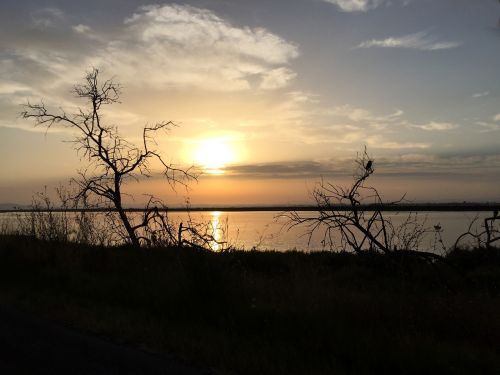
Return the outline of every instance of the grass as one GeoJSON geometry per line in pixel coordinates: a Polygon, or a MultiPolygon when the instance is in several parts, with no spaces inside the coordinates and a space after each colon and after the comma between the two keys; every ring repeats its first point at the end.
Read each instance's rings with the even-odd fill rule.
{"type": "Polygon", "coordinates": [[[172,352],[198,365],[215,368],[222,374],[358,374],[391,373],[419,374],[439,372],[443,374],[500,373],[500,357],[497,349],[500,336],[500,250],[455,251],[446,258],[452,265],[426,263],[411,257],[394,258],[375,254],[246,252],[215,253],[178,248],[138,250],[130,247],[109,248],[40,241],[28,237],[0,236],[0,300],[79,328],[108,336],[115,340],[156,351],[172,352]]]}

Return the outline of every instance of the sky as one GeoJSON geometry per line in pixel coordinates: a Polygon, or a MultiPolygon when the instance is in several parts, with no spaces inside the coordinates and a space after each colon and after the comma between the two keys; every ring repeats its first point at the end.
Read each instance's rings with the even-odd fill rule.
{"type": "Polygon", "coordinates": [[[142,203],[147,192],[159,196],[173,205],[182,205],[188,198],[192,205],[302,204],[311,202],[310,192],[321,178],[338,185],[349,184],[353,169],[353,158],[366,146],[376,165],[372,181],[384,198],[394,199],[405,193],[410,201],[500,201],[500,3],[496,0],[232,0],[169,1],[109,0],[65,1],[3,0],[0,16],[0,203],[28,204],[34,192],[68,182],[85,163],[68,141],[75,135],[67,129],[52,128],[48,132],[19,117],[22,103],[43,101],[50,109],[71,112],[84,105],[70,91],[95,66],[103,78],[110,78],[124,86],[120,102],[105,109],[105,119],[131,142],[139,142],[142,126],[165,120],[179,125],[157,138],[157,148],[168,161],[180,167],[197,166],[202,173],[187,189],[181,186],[172,191],[164,181],[155,177],[126,187],[135,198],[131,205],[142,203]]]}

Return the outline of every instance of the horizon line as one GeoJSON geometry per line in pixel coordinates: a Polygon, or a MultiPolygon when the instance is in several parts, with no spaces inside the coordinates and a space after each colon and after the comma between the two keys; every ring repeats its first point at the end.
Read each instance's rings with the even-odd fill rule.
{"type": "MultiPolygon", "coordinates": [[[[500,202],[455,202],[443,203],[445,202],[431,203],[393,203],[371,204],[363,204],[356,207],[359,209],[374,211],[378,210],[385,211],[485,211],[500,210],[500,202]]],[[[329,208],[310,205],[257,205],[247,206],[243,205],[227,206],[222,205],[214,206],[180,207],[157,207],[160,212],[262,212],[269,211],[305,211],[334,210],[349,211],[353,208],[347,204],[338,204],[333,205],[329,208]]],[[[118,211],[113,207],[62,208],[42,209],[13,207],[8,209],[0,209],[0,213],[18,213],[41,212],[113,212],[118,211]]],[[[147,211],[147,208],[131,207],[123,209],[127,212],[142,212],[147,211]]]]}

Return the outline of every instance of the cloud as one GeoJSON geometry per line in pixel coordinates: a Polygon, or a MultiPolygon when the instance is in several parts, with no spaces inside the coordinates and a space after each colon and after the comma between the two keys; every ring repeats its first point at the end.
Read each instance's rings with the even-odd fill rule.
{"type": "Polygon", "coordinates": [[[421,31],[413,34],[409,34],[401,37],[391,37],[384,39],[374,39],[360,43],[360,44],[354,48],[370,48],[374,47],[387,48],[400,48],[413,49],[425,51],[432,51],[456,48],[462,45],[462,42],[441,41],[437,41],[436,38],[429,36],[429,33],[425,31],[421,31]]]}
{"type": "Polygon", "coordinates": [[[415,125],[415,127],[417,127],[423,130],[430,131],[445,131],[455,129],[459,127],[457,124],[442,122],[437,122],[431,121],[431,122],[421,125],[415,125]]]}
{"type": "Polygon", "coordinates": [[[312,109],[310,113],[304,113],[302,124],[297,126],[295,133],[296,137],[300,139],[302,143],[318,149],[329,149],[331,154],[333,150],[349,148],[356,150],[363,146],[363,144],[369,145],[371,149],[382,149],[386,150],[401,149],[430,149],[433,145],[433,140],[428,136],[415,132],[415,127],[404,118],[404,110],[397,109],[386,114],[376,114],[366,109],[350,105],[342,105],[321,111],[320,105],[312,109]]]}
{"type": "Polygon", "coordinates": [[[455,175],[459,174],[480,173],[480,170],[496,169],[500,167],[500,154],[496,153],[475,153],[467,155],[458,154],[442,155],[437,154],[405,153],[399,156],[382,157],[376,160],[379,172],[384,173],[403,175],[422,175],[442,174],[446,173],[455,175]]]}
{"type": "Polygon", "coordinates": [[[91,40],[102,42],[106,42],[105,40],[101,38],[98,34],[94,32],[90,26],[82,24],[77,24],[79,25],[72,26],[72,28],[75,33],[91,40]]]}
{"type": "Polygon", "coordinates": [[[137,65],[150,77],[154,77],[155,84],[170,87],[193,87],[221,91],[245,90],[256,86],[265,89],[277,89],[285,86],[297,75],[286,65],[299,55],[297,46],[270,32],[263,28],[237,27],[208,10],[185,5],[142,6],[133,16],[125,20],[124,38],[111,41],[100,58],[110,64],[119,65],[126,74],[137,75],[137,65]]]}
{"type": "Polygon", "coordinates": [[[390,3],[390,1],[384,0],[322,0],[335,5],[342,11],[347,12],[365,12],[369,10],[374,9],[385,3],[390,3]]]}
{"type": "Polygon", "coordinates": [[[404,111],[397,109],[392,113],[384,115],[375,115],[371,112],[365,109],[349,105],[344,105],[331,108],[328,113],[335,116],[344,117],[352,121],[357,122],[363,121],[373,123],[388,123],[397,120],[404,114],[404,111]]]}
{"type": "Polygon", "coordinates": [[[129,30],[136,32],[136,37],[145,42],[164,45],[176,46],[181,48],[194,50],[199,48],[208,49],[214,53],[228,52],[249,56],[266,62],[278,64],[285,63],[298,55],[296,47],[288,43],[278,36],[269,32],[263,28],[257,28],[253,29],[248,27],[241,28],[235,27],[208,10],[185,5],[142,6],[132,17],[125,20],[125,24],[129,25],[129,30]]]}
{"type": "Polygon", "coordinates": [[[392,5],[396,2],[401,3],[402,7],[407,5],[413,0],[323,0],[324,2],[332,4],[337,6],[341,11],[346,12],[356,12],[360,13],[375,9],[381,6],[388,6],[392,5]]]}
{"type": "Polygon", "coordinates": [[[57,22],[63,19],[65,15],[61,9],[54,7],[48,7],[46,8],[39,9],[31,13],[32,20],[35,27],[43,29],[53,27],[57,24],[57,22]]]}
{"type": "Polygon", "coordinates": [[[489,91],[484,91],[486,92],[474,93],[472,96],[473,98],[477,98],[484,97],[489,95],[489,91]]]}
{"type": "MultiPolygon", "coordinates": [[[[375,156],[377,175],[420,176],[442,174],[463,174],[478,173],[482,170],[498,169],[500,165],[500,153],[475,153],[468,155],[455,154],[445,155],[430,153],[421,153],[423,149],[427,149],[427,145],[415,144],[408,143],[402,148],[400,144],[394,144],[390,143],[381,148],[409,149],[416,149],[417,151],[404,152],[400,155],[388,156],[375,156]]],[[[348,157],[344,156],[321,160],[306,160],[234,165],[226,167],[224,171],[226,177],[263,178],[318,178],[322,176],[350,176],[355,168],[352,155],[348,157]]]]}
{"type": "Polygon", "coordinates": [[[332,167],[332,165],[328,163],[313,161],[293,161],[289,162],[268,163],[254,164],[249,164],[229,166],[224,170],[227,176],[240,176],[258,178],[286,178],[309,177],[319,177],[320,175],[332,173],[332,171],[340,171],[339,168],[332,167]]]}
{"type": "Polygon", "coordinates": [[[404,149],[426,149],[430,148],[433,144],[426,142],[415,142],[393,141],[386,140],[382,137],[377,135],[366,139],[366,143],[372,148],[377,149],[395,149],[399,150],[404,149]]]}
{"type": "MultiPolygon", "coordinates": [[[[37,77],[46,77],[53,94],[55,86],[68,85],[79,80],[83,72],[90,66],[95,66],[118,77],[133,77],[134,81],[127,85],[161,90],[176,89],[193,89],[213,91],[237,91],[254,89],[273,90],[285,87],[297,76],[289,65],[299,54],[298,46],[265,29],[234,25],[208,10],[190,6],[189,5],[140,6],[137,11],[111,32],[97,34],[88,25],[80,24],[69,26],[63,23],[57,23],[59,38],[65,42],[58,45],[39,43],[18,45],[10,51],[17,69],[20,63],[31,71],[38,71],[37,77]],[[68,33],[68,26],[74,32],[68,33]]],[[[63,13],[54,9],[39,13],[53,17],[63,17],[63,13]]]]}
{"type": "Polygon", "coordinates": [[[480,133],[487,133],[500,130],[500,125],[499,123],[495,123],[487,122],[480,121],[475,123],[481,127],[480,133]]]}
{"type": "Polygon", "coordinates": [[[500,122],[500,113],[494,116],[494,121],[496,122],[500,122]]]}
{"type": "Polygon", "coordinates": [[[91,29],[89,26],[81,24],[77,24],[79,25],[73,26],[73,30],[78,33],[81,34],[85,34],[91,31],[91,29]]]}
{"type": "Polygon", "coordinates": [[[0,83],[0,95],[8,95],[6,96],[14,95],[18,95],[20,94],[25,95],[31,91],[31,88],[25,85],[15,82],[11,82],[5,81],[0,83]]]}
{"type": "Polygon", "coordinates": [[[259,87],[266,90],[278,89],[286,86],[288,82],[295,78],[297,74],[288,68],[282,67],[280,68],[274,69],[263,75],[262,80],[259,87]]]}

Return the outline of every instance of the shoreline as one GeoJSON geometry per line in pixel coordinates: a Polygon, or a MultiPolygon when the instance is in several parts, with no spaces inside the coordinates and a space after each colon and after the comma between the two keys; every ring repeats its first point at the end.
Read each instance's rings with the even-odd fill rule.
{"type": "MultiPolygon", "coordinates": [[[[500,203],[423,203],[421,204],[381,204],[360,205],[357,209],[369,211],[408,212],[410,211],[421,212],[484,212],[500,210],[500,203]]],[[[226,212],[284,212],[288,211],[311,212],[317,212],[319,207],[310,205],[296,206],[276,205],[278,206],[230,206],[182,207],[175,207],[159,208],[159,212],[211,212],[215,211],[226,212]]],[[[117,211],[112,208],[85,208],[79,209],[57,208],[49,209],[11,208],[13,209],[0,209],[0,213],[18,213],[41,212],[102,212],[117,211]]],[[[340,211],[350,211],[352,207],[345,205],[334,205],[332,209],[340,211]]],[[[142,212],[147,211],[143,208],[131,207],[124,210],[127,212],[142,212]]]]}

